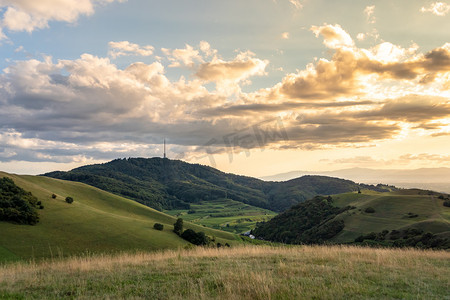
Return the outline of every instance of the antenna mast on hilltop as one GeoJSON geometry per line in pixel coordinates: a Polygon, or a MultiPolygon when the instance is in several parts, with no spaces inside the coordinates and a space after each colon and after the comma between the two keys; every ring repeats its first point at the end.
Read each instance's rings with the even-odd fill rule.
{"type": "Polygon", "coordinates": [[[164,137],[164,151],[163,158],[166,158],[166,142],[164,137]]]}

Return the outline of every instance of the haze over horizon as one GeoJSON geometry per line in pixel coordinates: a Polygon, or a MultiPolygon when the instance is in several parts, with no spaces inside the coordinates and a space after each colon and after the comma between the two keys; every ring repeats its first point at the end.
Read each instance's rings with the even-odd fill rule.
{"type": "Polygon", "coordinates": [[[450,167],[450,43],[448,33],[450,26],[450,2],[430,1],[309,1],[295,0],[203,1],[105,0],[15,1],[0,1],[0,170],[13,173],[38,174],[56,170],[67,170],[83,165],[104,162],[117,158],[162,156],[162,141],[167,140],[169,158],[210,165],[223,171],[258,177],[297,170],[320,172],[358,167],[382,169],[408,169],[450,167]]]}

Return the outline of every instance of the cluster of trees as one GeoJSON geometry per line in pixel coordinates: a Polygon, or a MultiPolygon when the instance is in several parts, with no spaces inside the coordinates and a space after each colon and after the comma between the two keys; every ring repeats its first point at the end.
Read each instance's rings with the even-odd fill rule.
{"type": "Polygon", "coordinates": [[[354,207],[339,208],[333,205],[333,201],[332,197],[315,196],[314,198],[296,205],[265,223],[258,223],[256,228],[251,233],[260,239],[291,244],[301,244],[322,243],[333,237],[343,230],[345,225],[343,220],[334,219],[337,215],[354,207]]]}
{"type": "Polygon", "coordinates": [[[174,223],[174,227],[173,231],[182,238],[191,243],[195,245],[202,246],[210,245],[213,241],[210,237],[209,237],[203,232],[195,232],[195,231],[191,229],[187,229],[183,231],[183,220],[182,218],[178,218],[176,222],[174,223]]]}
{"type": "Polygon", "coordinates": [[[392,230],[391,232],[387,230],[377,233],[373,232],[366,235],[362,235],[356,238],[354,242],[358,244],[373,246],[378,246],[397,247],[401,248],[406,247],[412,247],[424,249],[450,249],[450,240],[428,232],[426,234],[422,229],[410,228],[402,230],[392,230]]]}
{"type": "Polygon", "coordinates": [[[42,204],[31,192],[27,192],[16,185],[12,179],[6,177],[0,178],[0,221],[7,221],[19,224],[25,224],[34,225],[39,222],[39,216],[36,208],[42,209],[44,208],[42,204]]]}
{"type": "Polygon", "coordinates": [[[211,239],[203,232],[195,232],[195,231],[191,229],[186,229],[181,235],[182,238],[191,243],[195,245],[204,246],[208,245],[211,243],[211,239]]]}

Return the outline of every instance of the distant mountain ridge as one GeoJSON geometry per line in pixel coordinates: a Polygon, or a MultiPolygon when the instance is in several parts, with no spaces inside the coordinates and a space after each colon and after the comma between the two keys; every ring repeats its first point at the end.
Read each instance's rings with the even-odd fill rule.
{"type": "Polygon", "coordinates": [[[225,173],[211,167],[197,164],[192,164],[177,160],[170,160],[166,158],[130,158],[126,159],[117,159],[104,164],[89,165],[74,169],[68,172],[53,172],[44,174],[44,176],[67,180],[82,182],[113,193],[129,198],[153,208],[160,210],[165,209],[189,209],[190,204],[201,201],[227,198],[254,206],[279,212],[316,195],[325,195],[355,191],[361,188],[367,188],[377,190],[383,189],[383,187],[360,185],[349,180],[320,176],[307,176],[283,182],[268,182],[255,178],[225,173]]]}
{"type": "Polygon", "coordinates": [[[317,175],[337,177],[367,184],[387,184],[405,188],[417,188],[435,190],[441,192],[450,193],[450,168],[440,167],[442,168],[424,168],[409,170],[385,169],[354,168],[331,171],[316,172],[306,171],[294,171],[261,177],[260,179],[267,181],[284,181],[306,175],[317,175]]]}

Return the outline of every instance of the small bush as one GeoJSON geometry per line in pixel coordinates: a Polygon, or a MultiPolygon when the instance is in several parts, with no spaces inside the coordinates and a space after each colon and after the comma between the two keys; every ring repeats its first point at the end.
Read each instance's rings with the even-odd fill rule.
{"type": "Polygon", "coordinates": [[[367,213],[375,213],[375,209],[372,207],[367,207],[364,211],[367,213]]]}
{"type": "Polygon", "coordinates": [[[74,199],[71,197],[67,197],[66,196],[65,201],[70,204],[73,203],[74,199]]]}
{"type": "Polygon", "coordinates": [[[450,207],[450,201],[448,200],[446,201],[444,201],[443,204],[444,206],[449,207],[450,207]]]}
{"type": "Polygon", "coordinates": [[[40,204],[39,209],[44,209],[44,207],[45,206],[41,205],[40,204]]]}
{"type": "Polygon", "coordinates": [[[52,196],[52,199],[56,199],[57,195],[56,194],[52,194],[51,198],[52,196]]]}
{"type": "Polygon", "coordinates": [[[164,225],[159,223],[155,223],[153,227],[154,229],[162,231],[164,229],[164,225]]]}

